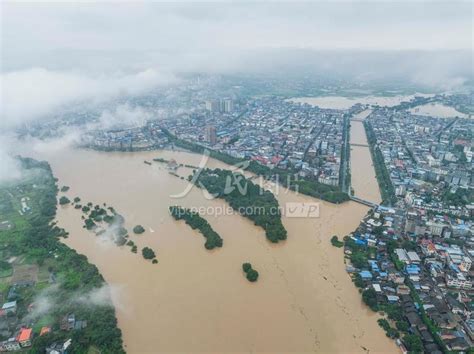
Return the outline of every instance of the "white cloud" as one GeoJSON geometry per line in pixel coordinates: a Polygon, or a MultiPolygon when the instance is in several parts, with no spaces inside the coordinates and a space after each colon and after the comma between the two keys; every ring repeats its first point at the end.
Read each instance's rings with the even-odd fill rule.
{"type": "Polygon", "coordinates": [[[463,1],[319,1],[299,3],[279,2],[232,3],[226,2],[204,3],[184,2],[172,4],[159,2],[123,3],[119,6],[112,2],[62,3],[58,2],[28,3],[1,2],[1,30],[2,64],[0,114],[0,127],[8,127],[46,117],[57,109],[77,101],[97,101],[121,95],[133,95],[174,80],[168,73],[197,71],[214,72],[253,72],[265,70],[292,74],[298,70],[310,68],[312,73],[336,76],[342,72],[367,77],[370,71],[375,78],[391,80],[395,71],[413,79],[413,72],[434,62],[429,71],[418,74],[413,81],[437,85],[448,79],[450,87],[463,81],[467,71],[472,73],[472,3],[463,1]],[[448,60],[438,65],[430,50],[464,49],[460,55],[447,53],[448,60]],[[445,75],[438,75],[441,64],[457,69],[445,75]],[[404,58],[400,53],[407,50],[416,50],[404,58]],[[386,51],[380,56],[371,50],[386,51]],[[334,51],[331,56],[318,51],[334,51]]]}
{"type": "Polygon", "coordinates": [[[26,70],[7,73],[1,75],[0,80],[2,91],[0,106],[1,119],[0,126],[9,127],[40,118],[46,117],[57,109],[68,104],[84,101],[99,101],[121,95],[135,95],[163,84],[167,84],[175,81],[174,75],[164,74],[153,69],[142,71],[135,74],[98,76],[94,77],[82,73],[53,71],[40,68],[26,70]]]}
{"type": "Polygon", "coordinates": [[[107,129],[112,128],[118,126],[141,126],[148,120],[152,118],[152,113],[146,110],[141,107],[132,107],[128,104],[123,104],[118,106],[112,111],[108,110],[104,110],[99,118],[100,122],[99,123],[102,129],[107,129]]]}
{"type": "Polygon", "coordinates": [[[7,147],[10,146],[12,142],[11,138],[4,135],[0,135],[0,183],[7,182],[20,178],[22,175],[21,167],[19,161],[15,159],[12,155],[10,149],[7,147]]]}
{"type": "Polygon", "coordinates": [[[50,156],[56,153],[63,153],[67,149],[81,142],[82,128],[70,128],[70,129],[62,130],[60,136],[52,138],[46,139],[40,139],[28,137],[25,141],[22,142],[23,145],[29,145],[24,147],[25,151],[30,151],[41,156],[50,156]]]}
{"type": "Polygon", "coordinates": [[[148,3],[122,3],[118,6],[112,2],[106,3],[79,3],[62,4],[57,2],[37,4],[20,4],[8,3],[4,5],[5,21],[5,41],[7,48],[17,50],[17,44],[33,46],[36,51],[51,48],[65,48],[73,50],[116,50],[163,51],[210,50],[228,48],[243,50],[266,47],[289,47],[319,49],[354,48],[361,49],[468,49],[472,46],[470,35],[472,19],[472,4],[465,1],[347,1],[277,2],[232,3],[228,2],[196,3],[191,2],[171,3],[156,2],[148,3]]]}
{"type": "Polygon", "coordinates": [[[120,291],[120,288],[116,286],[110,286],[105,284],[99,288],[95,288],[90,291],[86,293],[73,298],[74,302],[81,303],[85,305],[92,306],[112,306],[112,300],[115,299],[120,291]]]}
{"type": "MultiPolygon", "coordinates": [[[[82,306],[92,307],[95,306],[111,306],[115,305],[116,308],[125,308],[120,300],[121,298],[122,286],[103,284],[101,287],[92,289],[86,293],[76,292],[69,296],[67,300],[68,304],[78,304],[82,306]]],[[[59,284],[53,284],[36,295],[32,303],[32,308],[24,320],[28,321],[34,321],[55,309],[58,300],[61,293],[59,284]]]]}

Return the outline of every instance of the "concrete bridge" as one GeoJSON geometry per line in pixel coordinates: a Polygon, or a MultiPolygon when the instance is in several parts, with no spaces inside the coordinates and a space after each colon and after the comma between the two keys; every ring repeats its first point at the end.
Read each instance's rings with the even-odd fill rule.
{"type": "Polygon", "coordinates": [[[372,208],[375,208],[379,206],[378,204],[362,199],[355,196],[350,196],[350,199],[355,202],[368,206],[372,208]]]}
{"type": "Polygon", "coordinates": [[[351,121],[364,122],[365,119],[355,118],[351,118],[351,121]]]}
{"type": "Polygon", "coordinates": [[[369,145],[365,144],[351,143],[349,144],[352,146],[367,147],[369,147],[369,145]]]}

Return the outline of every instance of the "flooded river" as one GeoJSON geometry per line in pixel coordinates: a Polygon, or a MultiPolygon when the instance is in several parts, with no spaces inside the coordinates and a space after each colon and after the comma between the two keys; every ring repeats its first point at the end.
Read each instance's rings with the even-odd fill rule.
{"type": "Polygon", "coordinates": [[[418,93],[415,95],[405,95],[383,96],[373,96],[355,97],[333,96],[305,97],[292,98],[290,101],[302,103],[306,103],[312,105],[317,106],[323,109],[347,109],[358,103],[365,105],[374,105],[390,107],[398,105],[402,102],[407,102],[411,100],[416,96],[429,97],[429,94],[424,94],[418,93]]]}
{"type": "MultiPolygon", "coordinates": [[[[193,189],[185,198],[177,200],[169,197],[186,189],[187,182],[169,174],[163,165],[155,162],[150,166],[142,162],[156,157],[175,158],[178,163],[198,164],[201,156],[180,152],[107,153],[67,149],[59,153],[40,156],[49,160],[60,185],[70,185],[69,197],[80,196],[83,202],[107,203],[124,216],[129,230],[136,224],[144,225],[146,232],[141,235],[130,235],[139,248],[150,246],[156,251],[159,263],[154,265],[143,259],[140,253],[134,255],[127,246],[119,247],[100,240],[82,227],[81,212],[70,206],[58,208],[58,222],[71,233],[65,243],[88,257],[97,267],[114,290],[113,298],[127,351],[133,353],[203,352],[207,353],[302,352],[397,352],[396,346],[377,325],[377,316],[362,304],[361,297],[345,271],[343,251],[330,245],[329,238],[335,234],[341,237],[355,229],[367,210],[364,206],[351,202],[338,206],[321,202],[320,218],[282,218],[288,233],[287,241],[276,245],[268,242],[262,229],[238,215],[205,217],[224,240],[223,248],[212,251],[205,250],[203,237],[182,222],[174,221],[168,214],[168,205],[221,207],[226,205],[222,200],[207,200],[199,189],[193,189]],[[242,275],[241,264],[249,261],[260,274],[259,282],[251,283],[242,275]]],[[[281,190],[277,197],[281,205],[289,201],[315,201],[309,198],[281,190]]],[[[212,160],[207,165],[225,167],[222,163],[212,160]]]]}
{"type": "Polygon", "coordinates": [[[351,185],[354,191],[354,195],[362,199],[377,203],[381,203],[381,198],[370,151],[368,145],[367,138],[364,126],[363,121],[371,112],[371,110],[366,110],[354,116],[351,122],[350,138],[351,148],[350,158],[351,170],[351,185]]]}
{"type": "Polygon", "coordinates": [[[469,116],[456,110],[454,107],[449,106],[439,103],[431,103],[429,104],[423,105],[412,108],[410,111],[412,114],[429,116],[442,118],[457,117],[464,118],[468,118],[469,116]]]}

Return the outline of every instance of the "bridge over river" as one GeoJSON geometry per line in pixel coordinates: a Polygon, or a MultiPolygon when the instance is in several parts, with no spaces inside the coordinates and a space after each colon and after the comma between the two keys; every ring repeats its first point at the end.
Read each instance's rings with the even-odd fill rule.
{"type": "Polygon", "coordinates": [[[370,116],[372,109],[367,109],[350,117],[350,139],[349,143],[351,148],[350,153],[350,160],[349,164],[351,177],[350,184],[347,189],[349,193],[353,192],[354,196],[351,196],[351,200],[370,207],[376,207],[380,203],[381,199],[378,183],[376,179],[376,174],[374,169],[371,155],[363,122],[370,116]]]}
{"type": "Polygon", "coordinates": [[[350,196],[350,199],[355,202],[368,206],[372,208],[375,208],[379,206],[379,204],[366,200],[359,198],[355,196],[350,196]]]}

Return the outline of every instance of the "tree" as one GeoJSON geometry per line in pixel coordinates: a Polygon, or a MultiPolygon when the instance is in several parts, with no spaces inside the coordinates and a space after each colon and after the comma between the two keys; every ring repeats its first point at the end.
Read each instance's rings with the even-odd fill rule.
{"type": "Polygon", "coordinates": [[[79,197],[75,197],[73,201],[76,203],[80,202],[81,199],[79,197]]]}
{"type": "Polygon", "coordinates": [[[410,240],[406,240],[402,242],[402,248],[406,249],[408,251],[415,251],[417,246],[417,243],[413,241],[410,240]]]}
{"type": "Polygon", "coordinates": [[[390,326],[389,322],[385,319],[380,319],[376,322],[378,322],[379,326],[383,328],[385,331],[387,336],[391,338],[398,338],[399,336],[399,335],[398,331],[390,326]]]}
{"type": "Polygon", "coordinates": [[[59,200],[59,204],[62,205],[64,205],[70,203],[70,201],[66,196],[62,196],[59,200]]]}
{"type": "Polygon", "coordinates": [[[375,311],[377,308],[377,295],[375,290],[372,287],[363,291],[362,296],[364,303],[368,306],[373,310],[375,311]]]}
{"type": "Polygon", "coordinates": [[[357,288],[363,288],[365,285],[364,281],[363,281],[361,276],[359,275],[361,274],[356,273],[353,278],[353,281],[357,288]]]}
{"type": "Polygon", "coordinates": [[[259,277],[259,273],[255,270],[254,269],[250,269],[247,273],[246,275],[247,279],[251,282],[253,282],[257,281],[258,277],[259,277]]]}
{"type": "Polygon", "coordinates": [[[256,270],[253,269],[250,263],[243,263],[242,268],[245,273],[246,273],[246,277],[249,281],[253,282],[257,281],[259,274],[256,270]]]}
{"type": "Polygon", "coordinates": [[[402,307],[397,305],[388,305],[385,307],[385,311],[387,314],[389,319],[393,320],[394,321],[401,321],[404,317],[404,313],[402,307]]]}
{"type": "Polygon", "coordinates": [[[250,263],[243,263],[242,267],[244,272],[247,273],[251,268],[252,270],[252,267],[250,263]]]}
{"type": "Polygon", "coordinates": [[[152,249],[148,247],[144,247],[142,250],[142,254],[145,259],[152,259],[156,257],[155,253],[152,249]]]}
{"type": "Polygon", "coordinates": [[[145,230],[141,225],[137,225],[133,228],[133,232],[136,234],[142,234],[145,230]]]}
{"type": "Polygon", "coordinates": [[[408,331],[409,327],[408,323],[405,321],[397,321],[396,324],[397,329],[401,331],[406,332],[408,331]]]}
{"type": "Polygon", "coordinates": [[[365,254],[361,252],[354,251],[350,257],[352,265],[357,268],[362,268],[366,266],[367,264],[367,258],[365,254]]]}
{"type": "Polygon", "coordinates": [[[417,335],[409,334],[410,335],[406,335],[403,337],[403,341],[409,351],[416,352],[422,352],[423,350],[423,345],[421,340],[417,335]]]}
{"type": "Polygon", "coordinates": [[[85,219],[85,228],[89,229],[87,230],[91,230],[93,229],[97,226],[92,219],[88,218],[89,219],[85,219]]]}
{"type": "Polygon", "coordinates": [[[332,236],[331,240],[331,244],[334,246],[339,248],[344,246],[344,243],[338,240],[338,236],[337,235],[333,235],[335,236],[332,236]]]}

